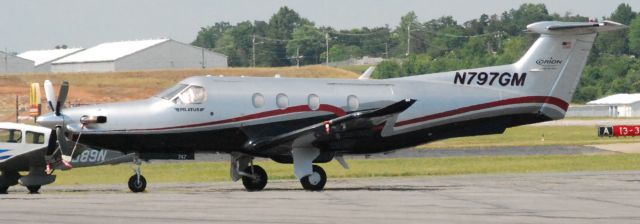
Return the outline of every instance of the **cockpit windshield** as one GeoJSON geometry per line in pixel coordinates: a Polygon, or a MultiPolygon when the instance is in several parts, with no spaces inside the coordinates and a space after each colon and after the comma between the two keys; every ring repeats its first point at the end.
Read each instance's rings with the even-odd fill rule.
{"type": "Polygon", "coordinates": [[[163,99],[170,100],[172,99],[183,90],[189,86],[185,84],[178,84],[174,86],[165,90],[155,96],[163,99]]]}
{"type": "Polygon", "coordinates": [[[165,90],[155,96],[163,99],[170,100],[175,103],[183,105],[186,104],[198,104],[202,103],[206,100],[207,94],[203,87],[194,85],[179,84],[165,90]]]}
{"type": "Polygon", "coordinates": [[[178,96],[175,101],[178,104],[198,104],[203,103],[206,99],[206,92],[204,88],[199,86],[189,86],[186,90],[182,91],[178,96]]]}

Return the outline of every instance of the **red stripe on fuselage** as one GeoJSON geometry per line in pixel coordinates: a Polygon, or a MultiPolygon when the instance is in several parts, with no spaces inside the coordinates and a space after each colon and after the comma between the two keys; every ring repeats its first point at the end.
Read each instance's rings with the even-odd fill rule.
{"type": "MultiPolygon", "coordinates": [[[[494,107],[517,104],[534,103],[545,103],[554,105],[566,111],[568,107],[568,103],[558,98],[543,96],[529,96],[525,97],[513,98],[497,101],[465,107],[412,119],[399,122],[396,123],[396,127],[412,124],[445,117],[451,116],[468,112],[486,109],[494,107]]],[[[143,131],[162,130],[197,127],[230,123],[264,118],[300,112],[313,112],[307,105],[300,105],[298,106],[290,107],[285,109],[268,111],[222,120],[210,122],[178,126],[146,129],[131,129],[128,131],[143,131]]],[[[340,108],[322,103],[317,111],[331,112],[339,117],[348,114],[340,108]]]]}
{"type": "MultiPolygon", "coordinates": [[[[301,105],[282,109],[269,111],[253,114],[222,120],[204,123],[186,125],[169,127],[158,128],[144,129],[130,129],[130,131],[138,131],[161,130],[197,127],[213,125],[244,121],[264,118],[282,115],[293,113],[302,112],[310,112],[315,111],[310,109],[308,105],[301,105]]],[[[347,114],[345,111],[340,108],[330,105],[325,104],[321,104],[317,111],[321,111],[330,112],[338,116],[343,116],[347,114]]]]}
{"type": "Polygon", "coordinates": [[[529,96],[527,97],[512,98],[503,100],[480,104],[460,108],[452,110],[416,118],[399,122],[396,123],[396,127],[418,123],[430,120],[437,119],[460,114],[464,113],[496,107],[516,104],[535,103],[544,103],[551,104],[557,106],[565,111],[568,109],[569,104],[561,99],[553,97],[543,96],[529,96]]]}

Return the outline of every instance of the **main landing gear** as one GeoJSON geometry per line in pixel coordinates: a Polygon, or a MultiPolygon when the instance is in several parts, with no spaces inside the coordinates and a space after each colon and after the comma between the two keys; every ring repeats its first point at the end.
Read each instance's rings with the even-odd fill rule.
{"type": "Polygon", "coordinates": [[[26,186],[26,187],[28,190],[30,194],[38,194],[41,187],[41,185],[28,185],[30,186],[26,186]]]}
{"type": "Polygon", "coordinates": [[[305,190],[312,191],[319,191],[323,190],[327,180],[327,177],[325,172],[323,168],[317,165],[313,165],[313,173],[304,177],[300,179],[300,182],[305,190]]]}
{"type": "MultiPolygon", "coordinates": [[[[231,177],[233,181],[242,180],[243,185],[247,191],[260,191],[264,189],[268,182],[268,176],[266,172],[262,167],[253,164],[253,157],[251,156],[238,154],[232,154],[231,159],[231,177]]],[[[322,191],[327,181],[327,175],[323,168],[317,165],[312,164],[314,158],[316,158],[315,151],[310,154],[301,156],[294,152],[294,165],[296,177],[298,177],[303,189],[310,191],[322,191]]]]}
{"type": "Polygon", "coordinates": [[[21,176],[20,175],[17,171],[2,171],[0,177],[0,194],[7,194],[8,192],[9,187],[18,184],[18,181],[21,176]]]}
{"type": "Polygon", "coordinates": [[[265,170],[261,167],[253,164],[253,157],[246,155],[237,153],[233,153],[231,156],[230,172],[232,180],[237,181],[241,179],[244,186],[247,191],[258,191],[263,190],[268,182],[268,176],[265,170]]]}
{"type": "Polygon", "coordinates": [[[268,181],[268,177],[266,171],[261,167],[257,165],[252,165],[250,166],[249,166],[244,169],[244,173],[242,176],[242,182],[244,186],[247,191],[259,191],[264,189],[268,181]]]}
{"type": "Polygon", "coordinates": [[[146,188],[147,183],[145,178],[141,173],[141,162],[139,158],[135,158],[133,162],[134,166],[133,170],[134,170],[135,174],[130,177],[128,182],[128,186],[131,191],[135,193],[144,192],[146,188]]]}

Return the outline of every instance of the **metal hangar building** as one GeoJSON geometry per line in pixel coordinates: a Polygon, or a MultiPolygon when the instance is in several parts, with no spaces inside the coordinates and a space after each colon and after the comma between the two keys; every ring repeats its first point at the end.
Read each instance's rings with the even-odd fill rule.
{"type": "Polygon", "coordinates": [[[0,74],[21,73],[25,73],[32,72],[34,68],[34,61],[29,60],[4,52],[0,51],[0,74]]]}
{"type": "Polygon", "coordinates": [[[54,61],[77,52],[83,50],[83,48],[70,48],[66,49],[62,49],[42,50],[33,50],[24,52],[17,55],[19,57],[31,60],[35,63],[35,67],[33,71],[36,72],[51,72],[51,63],[54,61]]]}
{"type": "Polygon", "coordinates": [[[127,41],[103,43],[52,62],[51,67],[51,72],[107,72],[158,69],[212,68],[213,67],[227,67],[227,56],[202,48],[183,43],[169,39],[152,39],[148,40],[127,41]]]}

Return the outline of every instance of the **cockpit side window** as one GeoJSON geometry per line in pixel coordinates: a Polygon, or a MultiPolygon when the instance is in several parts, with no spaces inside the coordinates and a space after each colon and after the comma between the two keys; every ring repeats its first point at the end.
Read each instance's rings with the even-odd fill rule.
{"type": "Polygon", "coordinates": [[[22,134],[21,130],[13,129],[0,129],[0,142],[11,143],[21,143],[22,135],[22,134]]]}
{"type": "Polygon", "coordinates": [[[204,88],[200,86],[192,86],[194,85],[190,86],[185,90],[181,92],[175,100],[175,103],[178,104],[184,105],[185,104],[198,104],[203,103],[206,99],[207,94],[204,88]]]}
{"type": "Polygon", "coordinates": [[[176,85],[163,91],[156,95],[156,97],[163,98],[161,99],[171,100],[178,94],[188,87],[188,85],[184,84],[178,84],[176,85]]]}
{"type": "Polygon", "coordinates": [[[43,133],[27,131],[26,134],[26,143],[31,144],[44,144],[45,140],[44,139],[45,137],[43,133]]]}

